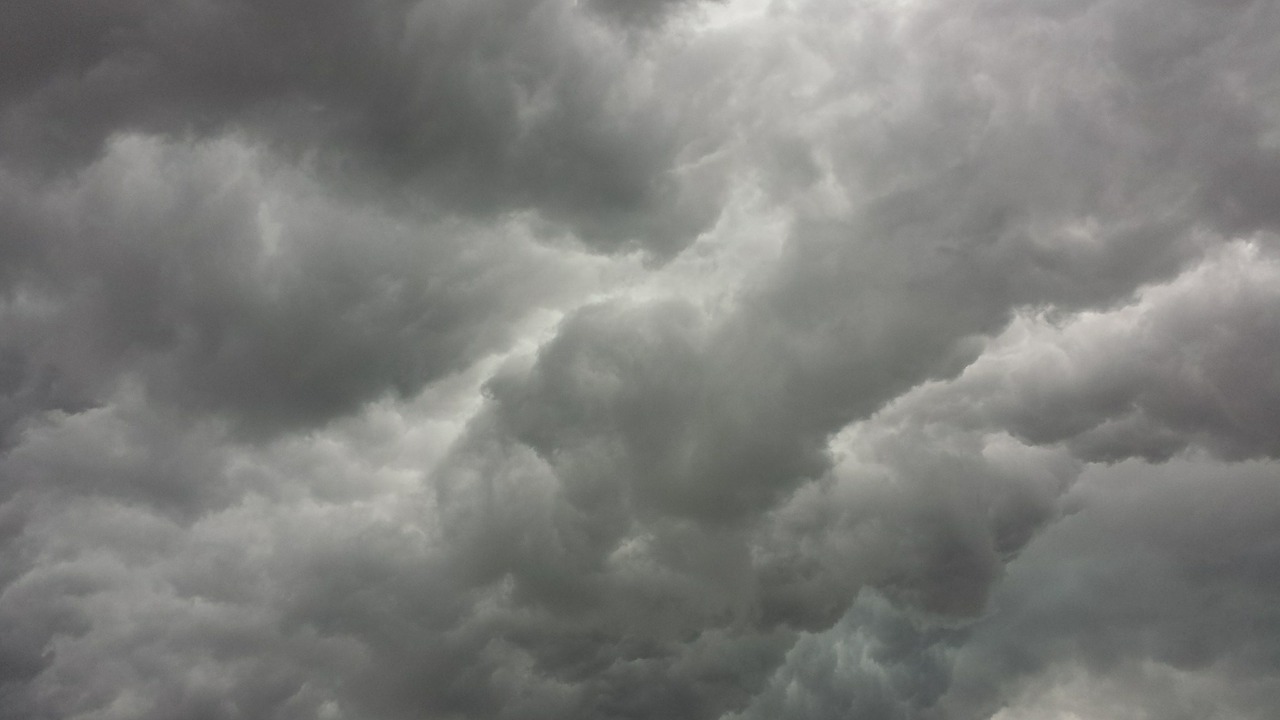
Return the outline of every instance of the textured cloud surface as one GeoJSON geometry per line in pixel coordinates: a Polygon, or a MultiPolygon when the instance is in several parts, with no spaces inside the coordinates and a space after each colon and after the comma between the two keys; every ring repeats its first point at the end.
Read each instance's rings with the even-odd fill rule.
{"type": "Polygon", "coordinates": [[[1266,0],[373,0],[9,0],[0,10],[0,328],[0,719],[653,720],[1263,720],[1280,701],[1280,5],[1266,0]]]}

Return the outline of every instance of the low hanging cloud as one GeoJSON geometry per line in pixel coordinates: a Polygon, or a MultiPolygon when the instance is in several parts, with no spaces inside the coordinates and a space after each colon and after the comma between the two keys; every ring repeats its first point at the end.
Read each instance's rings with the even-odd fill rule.
{"type": "Polygon", "coordinates": [[[372,3],[221,0],[176,4],[138,0],[104,6],[71,0],[48,3],[20,1],[6,8],[4,19],[18,41],[5,45],[0,91],[8,109],[0,126],[0,144],[15,164],[64,168],[91,161],[114,134],[124,131],[177,135],[246,131],[288,157],[310,159],[316,172],[337,186],[382,200],[442,203],[455,212],[486,216],[513,210],[534,210],[579,231],[579,239],[590,246],[638,245],[664,256],[680,248],[715,216],[702,197],[715,179],[696,183],[677,167],[685,149],[678,122],[653,89],[652,60],[639,49],[623,44],[594,17],[561,0],[520,0],[490,3],[382,1],[372,3]]]}
{"type": "Polygon", "coordinates": [[[1063,717],[1264,718],[1276,706],[1280,416],[1280,13],[1273,3],[1130,0],[709,1],[280,2],[263,0],[17,2],[0,9],[17,39],[0,50],[0,718],[511,718],[1034,720],[1063,717]]]}
{"type": "Polygon", "coordinates": [[[7,199],[16,226],[11,297],[3,319],[10,340],[17,385],[39,384],[42,371],[87,398],[121,378],[143,383],[154,395],[199,410],[224,410],[251,432],[306,425],[353,409],[389,391],[409,395],[499,346],[530,303],[549,302],[560,292],[550,286],[575,282],[573,268],[559,266],[528,237],[512,236],[510,226],[478,225],[450,217],[407,217],[336,199],[295,170],[272,169],[262,153],[231,138],[188,147],[133,135],[114,139],[103,158],[67,180],[46,184],[14,183],[7,199]]]}

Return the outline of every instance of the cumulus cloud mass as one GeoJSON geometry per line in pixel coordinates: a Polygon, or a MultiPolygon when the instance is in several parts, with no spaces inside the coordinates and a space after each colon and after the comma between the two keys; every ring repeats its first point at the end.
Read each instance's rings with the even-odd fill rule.
{"type": "Polygon", "coordinates": [[[0,720],[1268,720],[1280,705],[1280,2],[1243,0],[5,0],[0,10],[0,720]]]}

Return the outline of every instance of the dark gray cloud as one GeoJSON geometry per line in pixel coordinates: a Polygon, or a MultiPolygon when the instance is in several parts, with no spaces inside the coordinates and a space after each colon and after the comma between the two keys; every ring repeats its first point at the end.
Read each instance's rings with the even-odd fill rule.
{"type": "Polygon", "coordinates": [[[312,425],[388,392],[409,395],[430,381],[461,368],[502,341],[530,302],[554,298],[556,283],[573,283],[573,273],[556,267],[528,238],[512,237],[499,225],[479,226],[454,219],[394,215],[337,199],[295,172],[271,169],[259,152],[231,139],[188,147],[137,137],[114,140],[104,158],[72,178],[49,185],[19,186],[12,191],[24,252],[15,252],[9,302],[0,314],[15,362],[17,391],[38,381],[40,372],[93,398],[118,381],[139,381],[159,399],[230,414],[232,421],[251,432],[312,425]]]}
{"type": "Polygon", "coordinates": [[[243,129],[292,154],[315,156],[318,167],[357,192],[390,201],[408,194],[412,203],[441,202],[456,210],[483,214],[529,208],[571,225],[586,244],[607,249],[632,241],[663,256],[679,249],[714,216],[714,206],[703,207],[675,167],[684,142],[665,102],[648,89],[645,48],[623,42],[568,2],[536,0],[488,3],[381,1],[374,3],[214,0],[176,5],[145,0],[98,5],[74,1],[43,3],[22,1],[5,5],[1,19],[19,41],[6,44],[0,91],[6,110],[0,126],[0,150],[16,162],[36,166],[83,164],[97,155],[110,135],[124,130],[181,135],[243,129]]]}
{"type": "Polygon", "coordinates": [[[1274,3],[1131,0],[791,2],[279,2],[10,2],[0,16],[16,37],[0,54],[0,718],[575,718],[1025,720],[1117,714],[1139,718],[1263,718],[1276,703],[1276,527],[1280,527],[1280,227],[1278,219],[1280,13],[1274,3]]]}
{"type": "Polygon", "coordinates": [[[697,6],[698,3],[684,0],[589,0],[589,6],[607,17],[615,18],[623,23],[650,26],[658,23],[679,9],[697,6]]]}

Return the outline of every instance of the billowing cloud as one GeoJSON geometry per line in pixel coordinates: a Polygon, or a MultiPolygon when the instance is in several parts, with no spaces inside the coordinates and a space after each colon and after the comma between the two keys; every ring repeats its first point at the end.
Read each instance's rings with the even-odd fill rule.
{"type": "Polygon", "coordinates": [[[0,17],[19,37],[0,52],[0,718],[545,718],[1023,720],[1070,717],[1263,718],[1277,703],[1277,533],[1280,511],[1280,12],[1268,1],[1096,0],[573,2],[569,0],[325,2],[9,2],[0,17]]]}
{"type": "Polygon", "coordinates": [[[10,199],[18,244],[3,320],[13,353],[27,374],[51,373],[55,380],[89,392],[120,378],[142,382],[156,396],[204,409],[226,410],[247,427],[306,425],[352,409],[390,390],[405,396],[499,346],[530,303],[551,301],[576,275],[570,266],[560,266],[526,234],[503,223],[477,226],[455,218],[393,214],[335,198],[297,172],[271,168],[261,152],[230,139],[189,147],[128,135],[112,142],[104,158],[69,179],[49,184],[14,185],[10,199]]]}
{"type": "Polygon", "coordinates": [[[15,163],[62,166],[90,161],[120,130],[175,135],[246,130],[287,154],[314,158],[316,170],[361,193],[447,204],[452,210],[485,215],[511,210],[534,210],[577,229],[584,243],[609,247],[630,241],[664,255],[678,249],[714,216],[715,207],[701,202],[708,180],[695,187],[681,166],[687,159],[679,118],[656,92],[651,48],[628,45],[568,0],[522,0],[495,3],[379,1],[374,3],[214,0],[177,4],[141,0],[103,5],[78,2],[32,3],[7,4],[2,19],[20,41],[6,44],[0,88],[7,110],[0,124],[0,147],[15,163]]]}

